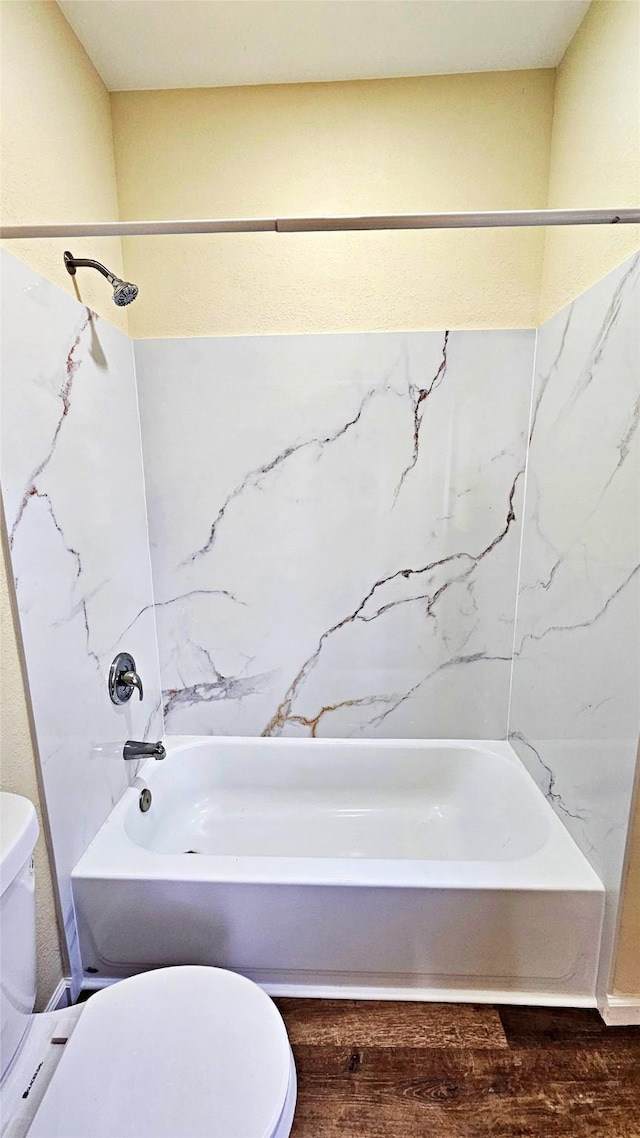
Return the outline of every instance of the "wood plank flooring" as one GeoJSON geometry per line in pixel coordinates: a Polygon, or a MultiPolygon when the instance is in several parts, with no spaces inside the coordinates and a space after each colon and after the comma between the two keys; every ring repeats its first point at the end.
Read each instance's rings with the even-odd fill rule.
{"type": "Polygon", "coordinates": [[[291,1138],[531,1138],[640,1138],[640,1028],[606,1028],[596,1011],[438,1004],[277,999],[294,1049],[299,1083],[298,1105],[291,1138]]]}

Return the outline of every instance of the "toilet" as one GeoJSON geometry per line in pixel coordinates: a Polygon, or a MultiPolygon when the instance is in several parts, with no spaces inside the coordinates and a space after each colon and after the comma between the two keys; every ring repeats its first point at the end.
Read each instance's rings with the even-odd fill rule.
{"type": "Polygon", "coordinates": [[[32,855],[39,831],[35,811],[28,799],[0,793],[1,1073],[1,1138],[161,1138],[286,1138],[291,1132],[296,1099],[296,1072],[286,1029],[276,1007],[263,990],[247,978],[219,968],[194,966],[167,967],[141,974],[104,988],[83,1004],[50,1013],[33,1014],[35,994],[35,911],[32,855]]]}

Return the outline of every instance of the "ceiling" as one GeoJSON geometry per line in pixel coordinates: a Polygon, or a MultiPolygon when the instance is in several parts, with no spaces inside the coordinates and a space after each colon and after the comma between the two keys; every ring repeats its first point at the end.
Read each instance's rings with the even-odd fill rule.
{"type": "Polygon", "coordinates": [[[58,0],[59,6],[83,44],[109,90],[158,89],[325,81],[551,67],[557,65],[588,7],[590,0],[58,0]]]}

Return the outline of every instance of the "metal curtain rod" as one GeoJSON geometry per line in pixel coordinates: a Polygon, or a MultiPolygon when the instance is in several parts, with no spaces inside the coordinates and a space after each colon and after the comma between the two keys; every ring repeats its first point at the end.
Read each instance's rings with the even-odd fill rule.
{"type": "Polygon", "coordinates": [[[67,224],[13,225],[0,226],[0,239],[51,238],[232,233],[275,232],[279,233],[419,229],[449,229],[552,226],[640,223],[640,208],[600,209],[562,209],[416,214],[405,214],[268,219],[231,219],[128,221],[67,224]]]}

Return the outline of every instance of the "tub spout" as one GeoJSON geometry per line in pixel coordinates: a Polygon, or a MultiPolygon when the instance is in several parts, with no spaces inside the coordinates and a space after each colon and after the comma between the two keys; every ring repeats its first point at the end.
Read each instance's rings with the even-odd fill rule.
{"type": "Polygon", "coordinates": [[[125,760],[137,759],[151,756],[158,760],[163,760],[166,756],[166,749],[161,741],[153,743],[143,742],[132,740],[128,740],[125,744],[123,750],[123,756],[125,760]]]}

